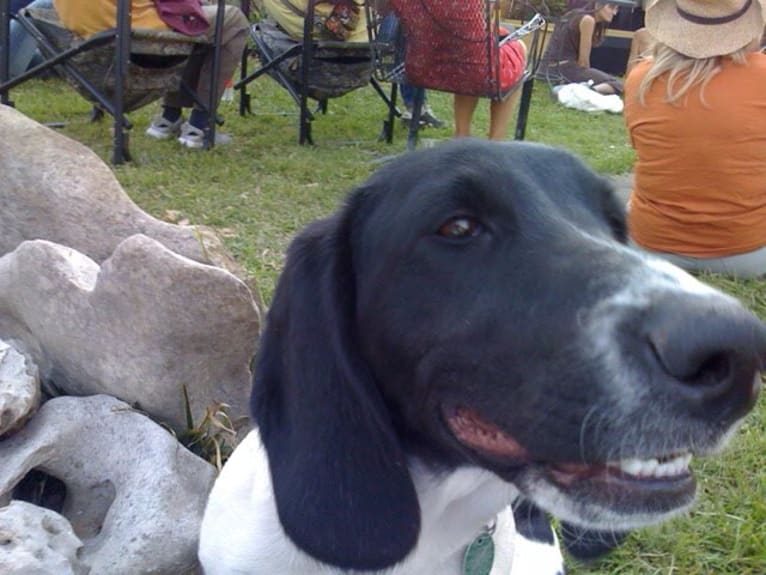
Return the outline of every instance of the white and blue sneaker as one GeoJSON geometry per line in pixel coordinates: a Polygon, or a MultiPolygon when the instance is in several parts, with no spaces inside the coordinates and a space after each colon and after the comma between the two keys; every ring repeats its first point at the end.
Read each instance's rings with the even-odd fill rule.
{"type": "Polygon", "coordinates": [[[157,116],[152,122],[145,132],[147,135],[153,138],[163,140],[178,136],[181,132],[181,129],[184,122],[183,117],[179,117],[176,121],[172,122],[161,116],[157,116]]]}
{"type": "MultiPolygon", "coordinates": [[[[180,135],[178,139],[179,143],[186,147],[197,149],[206,147],[205,131],[192,125],[188,122],[184,122],[180,130],[180,135]]],[[[216,131],[215,136],[215,145],[224,145],[230,143],[232,139],[230,135],[216,131]]]]}

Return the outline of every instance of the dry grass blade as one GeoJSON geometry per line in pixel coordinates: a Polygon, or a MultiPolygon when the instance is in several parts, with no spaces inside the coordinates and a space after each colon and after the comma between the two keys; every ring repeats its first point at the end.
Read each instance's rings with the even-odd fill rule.
{"type": "Polygon", "coordinates": [[[208,406],[202,419],[196,425],[194,422],[187,387],[182,387],[187,427],[178,437],[179,441],[191,451],[214,465],[220,470],[236,445],[237,436],[236,425],[229,415],[230,406],[226,403],[216,402],[208,406]]]}

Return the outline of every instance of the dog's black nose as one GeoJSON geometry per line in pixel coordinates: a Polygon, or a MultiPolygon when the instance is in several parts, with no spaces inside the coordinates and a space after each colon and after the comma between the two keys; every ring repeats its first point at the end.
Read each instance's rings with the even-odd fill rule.
{"type": "Polygon", "coordinates": [[[649,345],[662,370],[676,382],[675,389],[688,408],[705,417],[714,417],[728,423],[737,419],[752,408],[757,396],[760,374],[766,360],[766,326],[752,314],[732,301],[685,295],[673,295],[652,307],[645,318],[649,345]]]}

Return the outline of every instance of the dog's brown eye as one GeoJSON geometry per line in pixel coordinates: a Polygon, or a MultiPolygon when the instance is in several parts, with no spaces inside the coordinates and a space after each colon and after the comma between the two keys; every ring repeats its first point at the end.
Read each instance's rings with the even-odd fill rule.
{"type": "Polygon", "coordinates": [[[480,232],[481,228],[480,224],[473,218],[465,216],[459,216],[450,219],[441,225],[438,230],[438,234],[443,237],[451,239],[469,238],[475,236],[480,232]]]}

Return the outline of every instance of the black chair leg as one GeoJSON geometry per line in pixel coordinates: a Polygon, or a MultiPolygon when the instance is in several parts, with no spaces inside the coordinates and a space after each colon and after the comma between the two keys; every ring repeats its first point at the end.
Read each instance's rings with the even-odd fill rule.
{"type": "Polygon", "coordinates": [[[300,94],[300,107],[299,130],[299,145],[309,144],[312,145],[314,144],[311,133],[311,124],[313,117],[308,108],[308,97],[304,94],[300,94]]]}
{"type": "Polygon", "coordinates": [[[119,165],[126,161],[130,161],[131,156],[129,152],[129,139],[124,126],[125,119],[124,112],[124,89],[126,85],[130,50],[130,38],[131,16],[128,0],[119,0],[117,8],[117,34],[114,61],[115,65],[113,71],[115,82],[114,105],[115,111],[113,129],[114,133],[113,148],[113,164],[119,165]]]}
{"type": "Polygon", "coordinates": [[[531,100],[534,83],[534,77],[531,77],[525,81],[522,87],[522,92],[520,100],[515,133],[515,140],[524,140],[526,131],[528,116],[531,104],[531,100]]]}
{"type": "MultiPolygon", "coordinates": [[[[10,28],[10,0],[0,0],[0,84],[4,84],[9,78],[10,70],[9,66],[10,58],[9,50],[10,36],[9,28],[10,28]]],[[[8,90],[2,90],[0,93],[0,102],[4,105],[12,106],[13,102],[10,99],[8,90]]]]}
{"type": "Polygon", "coordinates": [[[400,115],[396,107],[396,103],[398,91],[398,84],[392,81],[389,95],[384,91],[379,82],[374,77],[370,79],[370,84],[387,106],[387,116],[383,123],[383,128],[378,141],[385,141],[390,144],[393,140],[394,119],[400,115]]]}
{"type": "Polygon", "coordinates": [[[393,141],[393,137],[395,122],[397,115],[397,96],[399,91],[399,87],[397,83],[392,83],[388,104],[388,111],[387,118],[384,122],[383,135],[386,143],[391,144],[393,141]]]}
{"type": "MultiPolygon", "coordinates": [[[[252,113],[251,96],[248,92],[246,83],[242,83],[239,89],[239,113],[241,117],[252,113]]],[[[240,65],[240,80],[244,80],[247,76],[248,61],[251,53],[251,48],[246,48],[243,52],[240,65]]]]}
{"type": "MultiPolygon", "coordinates": [[[[239,90],[239,111],[240,117],[252,113],[250,95],[247,91],[247,87],[244,83],[239,90]]],[[[242,54],[240,62],[240,81],[247,77],[248,59],[253,51],[250,47],[246,46],[242,54]]],[[[240,4],[240,8],[249,21],[250,18],[250,0],[241,0],[240,4]]]]}
{"type": "Polygon", "coordinates": [[[218,78],[220,69],[221,55],[221,42],[223,26],[224,13],[226,6],[225,0],[218,0],[217,7],[215,25],[213,55],[213,64],[211,68],[210,79],[210,96],[209,101],[205,103],[211,119],[206,129],[205,148],[214,148],[217,119],[218,93],[218,78]]]}
{"type": "Polygon", "coordinates": [[[121,154],[125,162],[132,162],[133,158],[131,153],[129,143],[130,145],[130,132],[124,131],[122,138],[122,150],[121,154]]]}
{"type": "Polygon", "coordinates": [[[425,98],[425,90],[421,88],[417,88],[415,91],[415,96],[413,106],[412,117],[410,121],[408,139],[408,150],[414,150],[417,144],[419,128],[420,128],[420,120],[425,98]]]}

